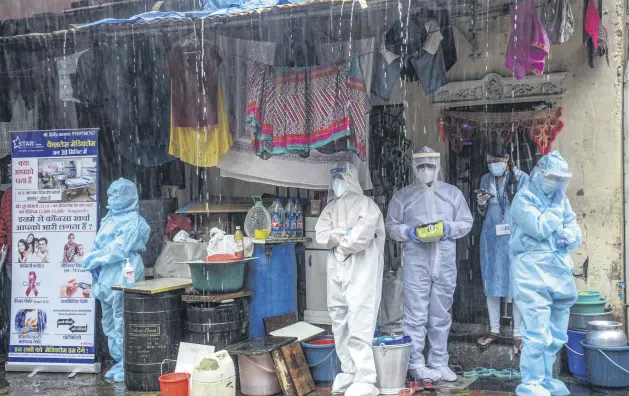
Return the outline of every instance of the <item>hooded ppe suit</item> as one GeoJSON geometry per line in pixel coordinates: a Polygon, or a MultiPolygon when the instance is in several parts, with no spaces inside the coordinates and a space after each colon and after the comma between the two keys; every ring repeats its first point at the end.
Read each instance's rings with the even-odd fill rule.
{"type": "Polygon", "coordinates": [[[512,274],[515,302],[523,317],[523,349],[521,359],[522,384],[516,389],[518,396],[570,395],[569,391],[561,381],[552,378],[552,368],[557,354],[567,340],[567,333],[570,311],[577,298],[577,292],[572,274],[573,265],[568,251],[581,244],[581,231],[575,215],[564,192],[571,177],[567,162],[555,151],[541,158],[531,175],[530,183],[518,192],[511,206],[512,234],[510,245],[513,255],[512,274]]]}
{"type": "MultiPolygon", "coordinates": [[[[412,350],[409,371],[426,372],[423,351],[427,335],[430,345],[428,360],[429,366],[440,372],[446,369],[448,365],[447,341],[451,324],[450,310],[452,306],[457,277],[456,256],[456,239],[463,237],[469,233],[472,227],[473,219],[464,196],[457,187],[437,180],[440,169],[440,155],[429,148],[424,146],[419,153],[413,155],[413,169],[415,173],[415,182],[396,193],[389,204],[386,225],[387,234],[392,240],[404,242],[402,263],[404,307],[404,333],[412,338],[412,350]],[[442,220],[451,233],[443,240],[431,243],[417,243],[409,239],[408,232],[420,225],[433,223],[442,220]],[[427,178],[423,168],[428,164],[433,170],[433,176],[427,178]]],[[[438,380],[442,375],[429,379],[438,380]]]]}
{"type": "Polygon", "coordinates": [[[149,238],[150,228],[138,211],[139,200],[136,185],[130,181],[122,178],[114,182],[108,190],[108,207],[109,211],[102,221],[92,249],[83,260],[82,267],[94,274],[92,289],[93,296],[101,302],[103,330],[108,339],[108,344],[110,353],[117,363],[106,373],[105,377],[121,383],[124,379],[124,368],[123,361],[124,353],[122,292],[110,290],[113,285],[122,284],[122,270],[125,264],[124,259],[128,258],[131,266],[135,269],[135,280],[144,280],[144,267],[140,254],[146,250],[146,244],[149,238]]]}
{"type": "Polygon", "coordinates": [[[350,163],[343,163],[333,170],[328,202],[316,225],[316,241],[330,250],[327,259],[327,303],[335,339],[337,353],[341,363],[342,373],[334,380],[333,393],[346,391],[346,396],[376,396],[378,392],[374,385],[376,381],[375,363],[372,351],[372,343],[381,296],[384,266],[383,256],[385,239],[384,221],[379,207],[370,199],[364,195],[359,183],[355,167],[350,163]]]}

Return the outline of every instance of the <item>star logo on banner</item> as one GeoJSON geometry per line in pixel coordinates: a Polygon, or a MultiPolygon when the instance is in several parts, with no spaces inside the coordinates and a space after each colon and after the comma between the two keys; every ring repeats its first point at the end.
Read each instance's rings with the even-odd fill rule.
{"type": "Polygon", "coordinates": [[[20,147],[21,147],[21,141],[18,135],[15,140],[12,140],[13,144],[13,148],[16,149],[20,147]]]}

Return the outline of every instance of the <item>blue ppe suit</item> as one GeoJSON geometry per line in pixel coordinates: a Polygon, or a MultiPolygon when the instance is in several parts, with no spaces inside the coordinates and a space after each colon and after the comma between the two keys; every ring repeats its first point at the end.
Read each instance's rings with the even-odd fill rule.
{"type": "MultiPolygon", "coordinates": [[[[480,237],[480,263],[485,295],[489,297],[512,297],[509,250],[510,235],[496,235],[496,225],[511,223],[511,206],[505,189],[508,185],[511,174],[508,170],[502,181],[490,173],[483,175],[481,179],[480,188],[494,196],[487,201],[487,205],[483,210],[479,209],[479,213],[485,217],[480,237]]],[[[513,170],[517,181],[517,191],[521,190],[528,182],[529,176],[515,167],[513,170]]]]}
{"type": "MultiPolygon", "coordinates": [[[[431,368],[448,367],[449,355],[447,351],[447,342],[452,321],[450,311],[453,301],[457,278],[456,255],[456,240],[465,236],[470,232],[473,224],[473,218],[463,194],[457,187],[438,180],[427,183],[423,182],[416,171],[415,182],[396,193],[389,204],[385,226],[387,234],[392,240],[404,243],[402,261],[404,312],[403,326],[404,334],[412,338],[412,346],[409,370],[415,370],[425,367],[423,352],[426,336],[430,344],[428,363],[431,368]],[[418,244],[410,240],[408,234],[409,229],[441,220],[452,229],[446,240],[431,243],[418,244]]],[[[440,161],[438,156],[434,162],[436,175],[440,174],[440,161]]],[[[434,151],[428,148],[422,148],[424,152],[429,153],[434,151]]]]}
{"type": "Polygon", "coordinates": [[[513,254],[512,275],[515,302],[523,318],[523,350],[520,363],[522,380],[516,391],[519,396],[570,395],[569,391],[562,382],[552,377],[552,370],[557,354],[566,342],[570,310],[578,296],[572,273],[573,265],[568,251],[581,243],[582,236],[575,214],[563,192],[551,191],[549,187],[551,180],[544,175],[564,175],[569,178],[568,163],[555,151],[540,160],[531,175],[530,183],[518,192],[511,206],[512,226],[512,236],[509,244],[513,254]],[[567,235],[571,244],[561,243],[567,235]]]}
{"type": "Polygon", "coordinates": [[[122,292],[110,290],[113,285],[122,284],[122,270],[125,265],[125,258],[129,259],[130,265],[134,268],[136,281],[144,279],[144,267],[140,253],[145,251],[150,232],[150,227],[138,211],[139,198],[135,184],[128,180],[121,178],[114,182],[108,190],[108,207],[109,211],[102,221],[92,249],[83,260],[82,267],[95,274],[92,289],[92,295],[101,302],[103,331],[108,340],[109,351],[112,357],[117,362],[104,376],[117,382],[124,382],[124,364],[123,311],[122,292]]]}

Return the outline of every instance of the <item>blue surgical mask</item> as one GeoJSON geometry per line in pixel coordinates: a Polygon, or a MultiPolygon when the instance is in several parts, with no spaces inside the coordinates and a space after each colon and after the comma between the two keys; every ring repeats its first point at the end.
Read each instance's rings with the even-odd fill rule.
{"type": "Polygon", "coordinates": [[[488,167],[491,174],[497,177],[503,176],[505,172],[506,168],[506,164],[503,162],[498,162],[496,163],[492,163],[488,164],[488,167]]]}

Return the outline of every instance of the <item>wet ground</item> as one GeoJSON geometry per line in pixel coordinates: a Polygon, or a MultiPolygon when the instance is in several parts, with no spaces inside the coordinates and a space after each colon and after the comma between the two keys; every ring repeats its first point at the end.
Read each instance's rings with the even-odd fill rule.
{"type": "MultiPolygon", "coordinates": [[[[78,374],[72,378],[68,378],[67,374],[39,373],[29,378],[29,373],[4,373],[4,362],[0,366],[0,396],[20,396],[28,394],[42,396],[158,396],[160,392],[154,393],[127,392],[123,384],[113,384],[105,381],[101,375],[85,374],[78,374]]],[[[513,395],[518,381],[507,380],[492,378],[480,378],[465,390],[440,390],[428,393],[437,396],[502,396],[513,395]]],[[[570,389],[573,396],[612,396],[629,395],[629,389],[612,390],[596,389],[589,388],[586,383],[577,380],[571,377],[563,378],[570,389]]],[[[324,396],[329,395],[329,389],[322,388],[319,393],[324,396]]]]}

